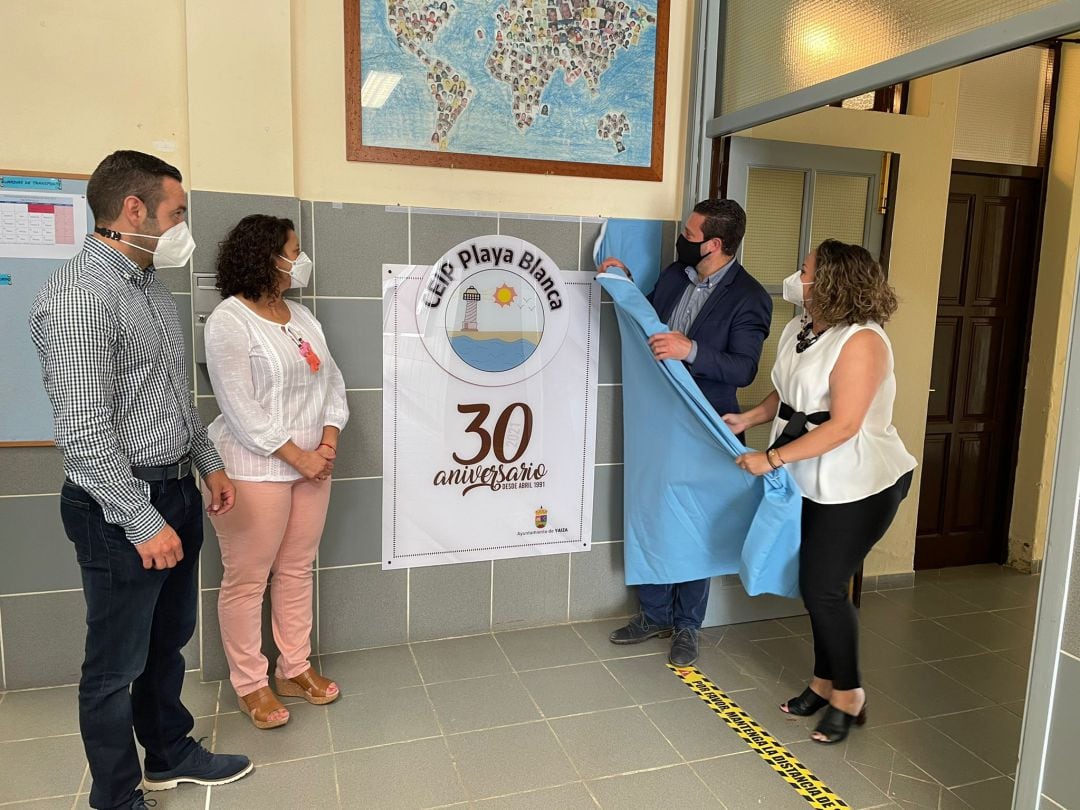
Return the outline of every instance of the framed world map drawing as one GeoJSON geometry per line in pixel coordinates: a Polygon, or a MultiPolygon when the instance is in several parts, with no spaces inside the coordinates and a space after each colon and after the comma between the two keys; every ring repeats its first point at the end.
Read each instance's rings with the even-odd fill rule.
{"type": "Polygon", "coordinates": [[[345,0],[346,116],[348,160],[643,180],[662,180],[669,9],[670,0],[345,0]]]}

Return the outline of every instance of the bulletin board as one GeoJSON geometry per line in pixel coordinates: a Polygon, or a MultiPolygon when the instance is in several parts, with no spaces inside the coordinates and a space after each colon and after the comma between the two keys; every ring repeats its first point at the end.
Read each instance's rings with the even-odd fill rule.
{"type": "Polygon", "coordinates": [[[49,276],[62,264],[80,250],[86,234],[92,230],[93,218],[86,200],[87,175],[36,173],[0,168],[0,323],[5,331],[0,368],[0,447],[53,445],[52,411],[42,383],[38,356],[30,336],[27,318],[34,298],[49,276]]]}

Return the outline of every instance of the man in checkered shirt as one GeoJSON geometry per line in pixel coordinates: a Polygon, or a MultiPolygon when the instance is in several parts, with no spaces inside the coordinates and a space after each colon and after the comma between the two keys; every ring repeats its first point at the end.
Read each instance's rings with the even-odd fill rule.
{"type": "Polygon", "coordinates": [[[80,566],[87,609],[85,658],[79,688],[80,727],[93,782],[89,803],[95,808],[142,808],[147,806],[141,789],[164,790],[185,782],[216,786],[242,777],[254,768],[246,756],[211,754],[189,735],[195,722],[180,697],[185,668],[182,652],[196,625],[198,555],[203,539],[202,499],[191,470],[197,468],[209,493],[209,511],[221,515],[233,507],[234,489],[194,407],[189,388],[182,332],[172,296],[158,276],[159,268],[185,266],[195,245],[186,226],[186,197],[178,170],[154,156],[123,150],[106,157],[91,176],[86,193],[97,224],[79,254],[59,268],[34,299],[29,318],[54,416],[56,443],[63,451],[66,477],[61,493],[61,517],[80,566]],[[132,729],[145,750],[145,779],[139,762],[132,729]]]}

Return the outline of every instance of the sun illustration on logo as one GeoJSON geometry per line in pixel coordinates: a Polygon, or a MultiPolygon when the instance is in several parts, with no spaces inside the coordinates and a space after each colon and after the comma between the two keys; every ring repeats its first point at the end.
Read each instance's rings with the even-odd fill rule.
{"type": "Polygon", "coordinates": [[[495,303],[502,307],[507,307],[511,305],[518,296],[517,291],[512,287],[503,283],[495,291],[493,296],[495,303]]]}

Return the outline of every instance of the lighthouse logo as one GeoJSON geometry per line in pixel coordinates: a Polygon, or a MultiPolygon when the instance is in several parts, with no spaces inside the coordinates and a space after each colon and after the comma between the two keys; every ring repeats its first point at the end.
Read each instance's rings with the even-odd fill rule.
{"type": "Polygon", "coordinates": [[[424,345],[434,360],[449,373],[468,382],[488,386],[500,386],[520,382],[538,372],[558,353],[568,328],[569,307],[559,269],[542,250],[524,240],[494,235],[465,242],[448,251],[430,271],[417,304],[417,324],[424,345]]]}
{"type": "Polygon", "coordinates": [[[460,294],[446,305],[445,323],[448,340],[455,354],[472,368],[487,372],[503,372],[520,366],[533,355],[543,336],[545,319],[543,305],[532,286],[525,277],[506,269],[491,269],[472,274],[460,294]]]}

